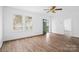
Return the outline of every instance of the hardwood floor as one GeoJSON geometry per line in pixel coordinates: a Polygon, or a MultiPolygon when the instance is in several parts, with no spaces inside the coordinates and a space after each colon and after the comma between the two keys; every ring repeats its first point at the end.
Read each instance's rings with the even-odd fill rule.
{"type": "Polygon", "coordinates": [[[74,52],[79,51],[79,38],[73,38],[62,35],[57,34],[53,33],[48,33],[47,35],[43,35],[29,38],[19,39],[21,40],[8,41],[4,42],[2,48],[0,50],[2,52],[64,52],[62,51],[67,52],[74,52]]]}

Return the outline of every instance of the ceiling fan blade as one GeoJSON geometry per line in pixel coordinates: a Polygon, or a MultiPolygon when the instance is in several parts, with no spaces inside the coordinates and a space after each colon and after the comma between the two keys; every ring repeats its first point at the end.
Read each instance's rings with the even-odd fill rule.
{"type": "Polygon", "coordinates": [[[52,6],[52,9],[55,9],[56,7],[57,6],[52,6]]]}
{"type": "Polygon", "coordinates": [[[53,13],[57,13],[53,10],[49,10],[51,11],[47,11],[47,13],[52,12],[53,13]]]}
{"type": "Polygon", "coordinates": [[[56,13],[56,11],[52,11],[52,13],[56,13]]]}
{"type": "Polygon", "coordinates": [[[56,8],[56,6],[51,6],[50,10],[52,10],[56,8]]]}
{"type": "Polygon", "coordinates": [[[47,13],[51,12],[52,13],[56,13],[56,11],[60,10],[64,10],[62,8],[58,8],[55,6],[50,6],[50,8],[48,9],[43,9],[48,11],[47,12],[47,13]]]}
{"type": "Polygon", "coordinates": [[[57,10],[62,10],[62,8],[58,8],[60,9],[54,9],[57,10]]]}

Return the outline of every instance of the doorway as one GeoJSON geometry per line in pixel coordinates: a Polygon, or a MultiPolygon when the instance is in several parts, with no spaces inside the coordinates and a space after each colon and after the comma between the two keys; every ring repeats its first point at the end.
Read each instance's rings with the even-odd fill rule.
{"type": "Polygon", "coordinates": [[[49,33],[49,23],[47,19],[43,19],[43,32],[44,36],[48,31],[49,33]]]}

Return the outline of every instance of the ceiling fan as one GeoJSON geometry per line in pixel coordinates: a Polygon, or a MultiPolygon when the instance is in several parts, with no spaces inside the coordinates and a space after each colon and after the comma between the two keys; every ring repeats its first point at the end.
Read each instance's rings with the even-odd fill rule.
{"type": "Polygon", "coordinates": [[[53,6],[49,7],[49,9],[45,9],[43,10],[48,10],[47,13],[49,12],[56,13],[56,11],[62,10],[62,8],[57,8],[56,6],[53,6]]]}

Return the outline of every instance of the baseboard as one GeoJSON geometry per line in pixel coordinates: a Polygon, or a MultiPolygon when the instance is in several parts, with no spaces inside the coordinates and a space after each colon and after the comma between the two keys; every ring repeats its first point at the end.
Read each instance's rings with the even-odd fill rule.
{"type": "MultiPolygon", "coordinates": [[[[27,37],[18,38],[9,40],[4,40],[7,41],[11,41],[21,39],[29,38],[39,36],[44,35],[42,34],[38,34],[40,35],[36,35],[27,37]]],[[[59,35],[64,35],[64,33],[61,33],[51,32],[49,33],[53,33],[59,35]]],[[[70,37],[74,38],[78,38],[79,40],[79,37],[73,36],[70,37]]],[[[2,44],[2,42],[0,45],[1,48],[2,44]]]]}
{"type": "MultiPolygon", "coordinates": [[[[77,36],[71,35],[72,38],[76,38],[79,39],[79,36],[77,36]]],[[[55,33],[54,31],[54,34],[61,35],[66,35],[63,33],[55,33]]],[[[51,33],[52,33],[52,32],[51,31],[51,33]]]]}
{"type": "Polygon", "coordinates": [[[7,40],[4,40],[4,42],[7,41],[12,41],[22,39],[28,38],[35,37],[43,35],[44,34],[38,34],[40,35],[36,35],[25,37],[19,38],[7,40]]]}
{"type": "Polygon", "coordinates": [[[79,37],[76,36],[72,36],[72,38],[74,38],[79,39],[79,37]]]}

